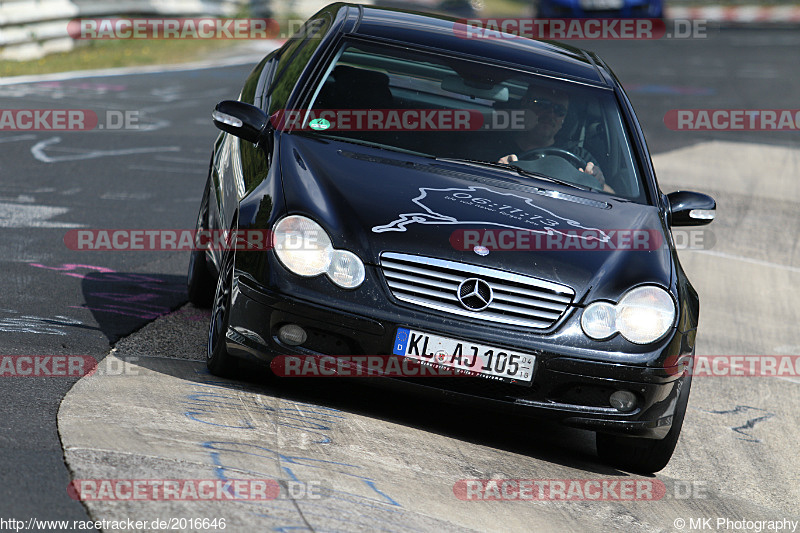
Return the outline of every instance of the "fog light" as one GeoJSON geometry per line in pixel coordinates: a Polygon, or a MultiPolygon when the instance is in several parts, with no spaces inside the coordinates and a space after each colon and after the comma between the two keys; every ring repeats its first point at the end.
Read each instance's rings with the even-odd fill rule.
{"type": "Polygon", "coordinates": [[[628,412],[633,410],[636,406],[636,397],[632,392],[621,390],[612,393],[609,399],[611,406],[622,412],[628,412]]]}
{"type": "Polygon", "coordinates": [[[292,346],[297,346],[305,343],[308,337],[307,334],[303,328],[294,324],[288,324],[281,327],[278,331],[278,339],[285,344],[292,346]]]}

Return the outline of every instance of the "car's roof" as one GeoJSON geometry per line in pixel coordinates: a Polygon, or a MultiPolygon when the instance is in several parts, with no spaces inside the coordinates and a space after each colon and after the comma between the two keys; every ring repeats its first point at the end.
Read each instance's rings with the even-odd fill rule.
{"type": "Polygon", "coordinates": [[[549,74],[582,80],[599,85],[608,85],[607,78],[601,74],[599,66],[582,50],[559,43],[547,42],[526,38],[494,38],[468,34],[465,21],[438,15],[418,13],[363,5],[346,4],[341,6],[348,9],[346,27],[352,28],[347,34],[373,39],[443,50],[450,54],[462,55],[494,62],[517,65],[523,68],[549,74]]]}

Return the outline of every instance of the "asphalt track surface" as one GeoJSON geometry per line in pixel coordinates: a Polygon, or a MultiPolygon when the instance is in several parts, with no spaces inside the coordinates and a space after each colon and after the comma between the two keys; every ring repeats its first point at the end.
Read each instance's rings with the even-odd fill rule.
{"type": "MultiPolygon", "coordinates": [[[[116,343],[118,349],[99,366],[106,371],[84,379],[57,377],[5,377],[0,384],[0,518],[54,520],[188,518],[226,518],[231,530],[443,530],[678,531],[680,522],[708,518],[718,531],[752,530],[716,520],[798,520],[800,470],[797,465],[799,378],[696,377],[681,440],[669,466],[653,478],[628,475],[597,462],[591,433],[462,409],[359,384],[287,382],[268,383],[251,374],[238,381],[217,380],[205,373],[201,362],[209,313],[184,306],[187,254],[170,252],[86,252],[67,249],[63,237],[71,228],[192,228],[216,132],[207,117],[216,101],[236,97],[249,65],[0,85],[2,109],[83,109],[139,112],[140,130],[68,132],[2,132],[0,139],[0,215],[3,302],[0,306],[0,355],[86,355],[101,361],[116,343]],[[272,503],[144,502],[77,502],[65,491],[70,479],[214,479],[256,477],[281,480],[282,496],[272,503]],[[657,480],[666,490],[659,501],[481,502],[458,500],[452,488],[459,480],[479,478],[657,480]],[[322,498],[286,497],[291,483],[320,483],[322,498]]],[[[777,30],[725,30],[701,40],[581,43],[600,52],[626,86],[645,128],[663,191],[690,189],[711,193],[718,200],[718,218],[707,233],[713,248],[681,251],[681,261],[701,296],[699,355],[800,355],[798,225],[800,145],[796,132],[674,132],[662,122],[669,109],[798,109],[800,70],[796,57],[800,34],[777,30]]]]}

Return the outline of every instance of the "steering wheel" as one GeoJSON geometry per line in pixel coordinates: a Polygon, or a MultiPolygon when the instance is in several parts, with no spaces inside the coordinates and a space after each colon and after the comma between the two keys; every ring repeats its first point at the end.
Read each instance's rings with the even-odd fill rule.
{"type": "Polygon", "coordinates": [[[546,147],[544,148],[538,148],[526,151],[519,156],[519,160],[532,160],[541,158],[548,155],[558,156],[572,164],[578,169],[585,169],[588,163],[588,162],[571,152],[562,148],[552,147],[546,147]]]}
{"type": "MultiPolygon", "coordinates": [[[[546,147],[529,150],[523,153],[519,156],[519,160],[532,160],[539,159],[548,155],[551,155],[559,157],[571,164],[575,166],[577,170],[584,172],[584,176],[588,177],[597,184],[593,186],[587,183],[582,183],[597,190],[607,190],[613,193],[613,189],[607,188],[604,181],[596,176],[591,174],[586,174],[584,169],[589,165],[584,159],[569,151],[561,148],[553,147],[546,147]]],[[[580,182],[583,182],[583,177],[580,182]]]]}

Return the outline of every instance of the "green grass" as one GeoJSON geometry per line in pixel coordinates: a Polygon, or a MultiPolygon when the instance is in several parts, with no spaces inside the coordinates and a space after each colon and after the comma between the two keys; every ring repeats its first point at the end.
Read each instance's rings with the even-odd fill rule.
{"type": "Polygon", "coordinates": [[[533,8],[534,0],[483,0],[484,4],[484,8],[479,12],[479,16],[483,18],[499,16],[530,16],[533,8]]]}
{"type": "Polygon", "coordinates": [[[187,62],[204,59],[210,52],[234,45],[237,41],[231,40],[117,40],[113,41],[93,41],[77,46],[73,51],[50,54],[40,59],[28,61],[0,61],[0,77],[41,74],[68,71],[187,62]]]}

